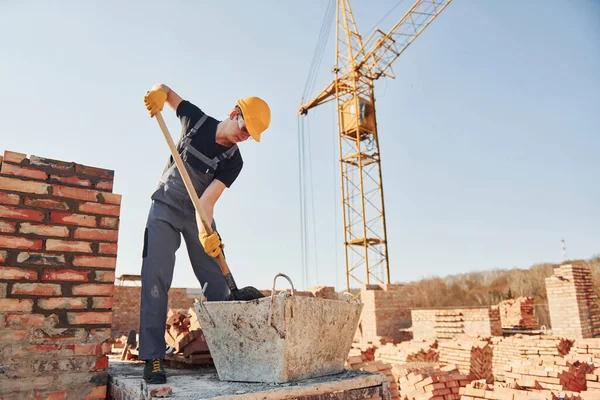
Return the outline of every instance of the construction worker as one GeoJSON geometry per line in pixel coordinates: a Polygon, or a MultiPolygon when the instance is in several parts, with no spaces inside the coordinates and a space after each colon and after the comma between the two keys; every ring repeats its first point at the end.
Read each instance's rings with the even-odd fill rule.
{"type": "Polygon", "coordinates": [[[198,228],[194,206],[171,156],[164,170],[157,189],[151,196],[152,200],[144,235],[143,256],[141,275],[141,301],[139,358],[146,361],[143,377],[147,383],[166,383],[163,361],[166,349],[165,332],[169,291],[174,271],[175,253],[180,246],[183,235],[193,270],[201,286],[208,282],[205,294],[207,301],[223,301],[230,292],[215,257],[221,253],[223,248],[213,217],[214,206],[225,189],[233,184],[242,169],[243,161],[237,144],[251,137],[258,142],[270,123],[270,109],[266,102],[257,97],[249,97],[239,100],[226,118],[220,121],[206,114],[191,102],[185,100],[164,84],[156,84],[143,98],[151,117],[161,110],[166,102],[175,112],[182,124],[182,132],[177,148],[188,171],[203,208],[215,232],[208,236],[202,226],[198,228]]]}

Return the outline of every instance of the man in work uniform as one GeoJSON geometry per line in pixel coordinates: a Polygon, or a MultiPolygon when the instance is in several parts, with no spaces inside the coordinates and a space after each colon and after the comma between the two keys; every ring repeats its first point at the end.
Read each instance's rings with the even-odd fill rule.
{"type": "Polygon", "coordinates": [[[237,143],[244,141],[251,137],[258,142],[262,133],[270,125],[270,110],[268,104],[258,97],[249,97],[239,100],[226,118],[220,121],[204,113],[200,108],[185,100],[164,84],[156,84],[143,98],[151,117],[161,110],[166,102],[175,112],[182,124],[182,134],[177,147],[203,207],[214,231],[211,235],[207,235],[202,225],[197,223],[195,209],[172,157],[164,170],[157,189],[153,194],[144,236],[142,271],[139,358],[146,361],[143,378],[149,383],[166,383],[166,378],[163,363],[166,348],[165,333],[169,291],[174,271],[175,254],[181,243],[181,235],[183,235],[193,270],[201,286],[208,282],[205,294],[208,301],[222,301],[229,294],[229,290],[216,259],[223,247],[213,217],[214,206],[225,189],[231,186],[241,171],[243,163],[237,143]]]}

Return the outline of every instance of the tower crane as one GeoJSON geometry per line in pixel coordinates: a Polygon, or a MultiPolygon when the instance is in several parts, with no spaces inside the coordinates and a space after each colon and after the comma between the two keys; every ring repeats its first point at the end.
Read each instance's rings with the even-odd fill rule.
{"type": "Polygon", "coordinates": [[[374,82],[382,77],[395,78],[391,65],[423,31],[453,0],[417,0],[407,13],[386,33],[376,28],[367,40],[363,41],[357,29],[354,17],[348,0],[336,0],[336,62],[333,71],[336,77],[316,97],[300,106],[298,113],[304,116],[311,109],[332,100],[337,102],[337,119],[339,146],[346,269],[346,287],[349,292],[353,284],[390,283],[390,279],[380,151],[375,109],[374,82]]]}

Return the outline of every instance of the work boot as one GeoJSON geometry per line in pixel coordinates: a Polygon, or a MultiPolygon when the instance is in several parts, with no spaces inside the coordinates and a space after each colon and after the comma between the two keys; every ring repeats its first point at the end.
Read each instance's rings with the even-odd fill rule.
{"type": "Polygon", "coordinates": [[[162,384],[166,383],[166,372],[165,372],[162,359],[154,359],[150,360],[146,360],[144,370],[143,379],[149,384],[162,384]]]}

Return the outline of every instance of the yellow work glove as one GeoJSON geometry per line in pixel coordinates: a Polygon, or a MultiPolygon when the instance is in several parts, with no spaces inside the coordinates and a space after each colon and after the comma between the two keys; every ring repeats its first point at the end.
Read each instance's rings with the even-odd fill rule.
{"type": "Polygon", "coordinates": [[[152,117],[163,109],[165,103],[167,98],[167,93],[163,89],[158,87],[159,88],[154,88],[148,91],[144,97],[144,103],[151,117],[152,117]]]}
{"type": "Polygon", "coordinates": [[[199,236],[200,241],[205,251],[209,256],[216,257],[220,254],[224,246],[221,242],[220,237],[217,232],[213,232],[210,236],[205,232],[201,232],[199,236]]]}

